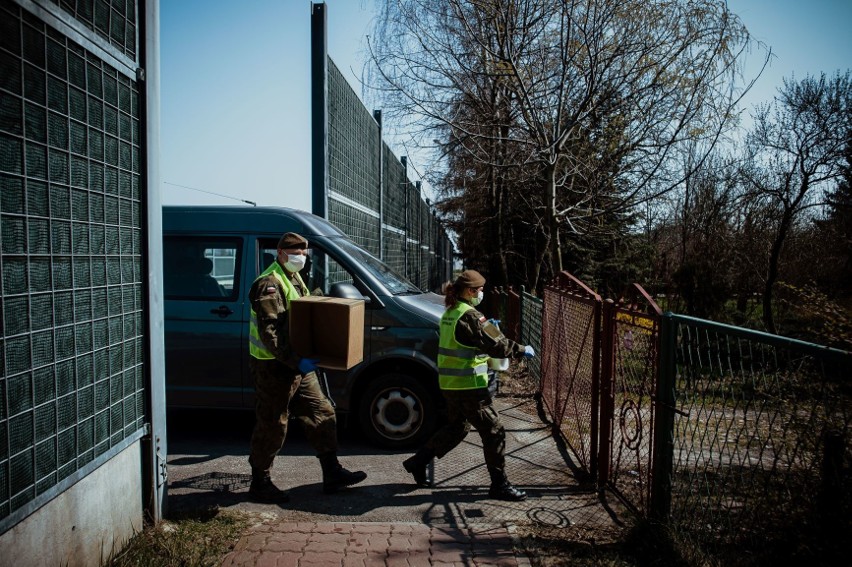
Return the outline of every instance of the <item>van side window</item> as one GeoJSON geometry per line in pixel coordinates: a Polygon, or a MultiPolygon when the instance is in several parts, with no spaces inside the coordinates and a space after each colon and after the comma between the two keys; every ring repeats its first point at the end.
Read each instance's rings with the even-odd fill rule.
{"type": "Polygon", "coordinates": [[[241,244],[239,239],[230,239],[202,237],[166,236],[164,240],[164,293],[167,298],[174,298],[204,300],[235,300],[239,290],[239,273],[241,244]]]}
{"type": "MultiPolygon", "coordinates": [[[[310,291],[319,289],[324,295],[328,295],[330,289],[333,284],[341,282],[355,284],[354,278],[344,267],[317,245],[310,243],[309,254],[305,267],[300,273],[310,291]]],[[[260,270],[265,269],[275,258],[277,254],[277,241],[260,241],[260,270]]]]}

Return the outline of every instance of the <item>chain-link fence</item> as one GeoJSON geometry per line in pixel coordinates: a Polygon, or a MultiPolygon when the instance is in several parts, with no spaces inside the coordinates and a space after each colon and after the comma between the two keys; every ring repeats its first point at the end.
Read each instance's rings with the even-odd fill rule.
{"type": "Polygon", "coordinates": [[[735,558],[739,564],[764,564],[772,558],[793,558],[807,546],[831,547],[847,541],[852,517],[852,482],[850,478],[850,425],[852,421],[852,356],[848,353],[772,335],[678,315],[663,316],[662,399],[659,410],[664,436],[672,442],[661,444],[660,468],[670,470],[670,486],[661,486],[660,510],[680,534],[687,536],[702,549],[720,557],[735,558]]]}
{"type": "MultiPolygon", "coordinates": [[[[543,300],[523,290],[519,296],[520,304],[519,342],[533,347],[537,353],[541,353],[542,347],[541,336],[543,304],[543,300]]],[[[540,389],[541,375],[541,358],[537,356],[527,361],[528,371],[534,383],[540,389]]]]}
{"type": "Polygon", "coordinates": [[[659,343],[660,309],[641,287],[634,283],[624,298],[617,303],[610,301],[603,302],[601,348],[602,366],[600,388],[600,443],[598,485],[610,487],[633,509],[645,515],[649,511],[653,473],[652,468],[659,343]]]}
{"type": "Polygon", "coordinates": [[[664,314],[638,284],[618,303],[603,300],[570,274],[564,274],[545,289],[544,299],[500,289],[490,291],[487,308],[489,316],[509,318],[513,309],[520,311],[518,342],[533,345],[541,355],[528,362],[530,374],[535,373],[544,408],[585,472],[596,478],[599,488],[611,490],[637,514],[662,520],[700,553],[736,564],[762,564],[780,557],[820,556],[820,548],[845,548],[852,518],[852,450],[849,445],[852,421],[852,354],[781,337],[673,314],[664,314]],[[593,378],[595,360],[601,365],[598,379],[593,378]]]}
{"type": "Polygon", "coordinates": [[[542,319],[541,370],[541,387],[542,401],[554,425],[559,429],[581,466],[594,477],[597,473],[598,427],[600,364],[600,297],[577,279],[564,272],[545,288],[542,319]]]}

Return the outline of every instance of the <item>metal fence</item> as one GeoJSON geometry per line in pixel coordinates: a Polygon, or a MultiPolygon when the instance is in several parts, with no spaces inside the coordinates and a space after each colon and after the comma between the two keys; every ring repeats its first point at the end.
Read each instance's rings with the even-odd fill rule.
{"type": "Polygon", "coordinates": [[[794,556],[798,543],[849,536],[852,513],[852,482],[850,478],[850,425],[852,421],[852,356],[848,353],[764,333],[674,314],[663,315],[661,384],[659,469],[662,476],[655,511],[700,545],[718,555],[742,558],[742,550],[748,550],[753,564],[761,564],[765,557],[781,555],[794,556]]]}
{"type": "Polygon", "coordinates": [[[601,352],[602,366],[600,388],[600,440],[598,485],[609,487],[634,509],[645,515],[650,511],[652,485],[655,478],[653,467],[655,404],[657,398],[660,321],[661,310],[640,285],[633,284],[618,302],[603,301],[601,352]]]}
{"type": "MultiPolygon", "coordinates": [[[[541,353],[542,343],[542,314],[543,300],[525,291],[523,287],[518,292],[510,286],[506,288],[500,287],[490,289],[487,294],[486,304],[480,307],[493,318],[499,320],[501,329],[508,338],[519,343],[532,346],[537,353],[541,353]]],[[[541,367],[540,357],[534,357],[524,361],[530,381],[535,385],[536,390],[540,387],[541,367]]]]}
{"type": "Polygon", "coordinates": [[[35,14],[9,0],[0,1],[0,99],[0,212],[2,292],[0,312],[0,533],[143,435],[145,359],[141,176],[140,90],[137,83],[136,2],[89,2],[86,10],[75,9],[67,2],[56,2],[56,14],[45,20],[47,11],[35,14]]]}
{"type": "Polygon", "coordinates": [[[452,248],[450,241],[429,202],[423,197],[421,181],[411,181],[406,157],[397,159],[382,138],[381,112],[367,110],[325,50],[325,4],[313,4],[312,8],[313,108],[313,213],[328,219],[356,242],[423,289],[437,290],[452,274],[452,248]]]}
{"type": "MultiPolygon", "coordinates": [[[[520,314],[519,335],[518,342],[532,346],[538,354],[542,352],[541,336],[543,305],[543,300],[527,292],[522,290],[519,299],[520,305],[519,310],[520,314]]],[[[541,357],[534,357],[527,362],[528,371],[535,383],[540,383],[541,377],[541,357]]]]}
{"type": "Polygon", "coordinates": [[[600,320],[601,297],[568,273],[563,273],[544,289],[541,350],[541,385],[542,401],[554,424],[559,430],[581,466],[593,476],[597,474],[598,426],[600,366],[600,320]]]}
{"type": "Polygon", "coordinates": [[[772,557],[795,555],[793,547],[843,542],[852,527],[852,449],[850,445],[852,418],[852,353],[746,329],[659,311],[655,302],[636,284],[620,302],[604,301],[575,277],[563,273],[546,288],[543,300],[498,289],[489,293],[488,313],[505,317],[514,309],[520,309],[519,341],[537,347],[542,368],[537,376],[543,407],[586,473],[596,479],[600,490],[611,490],[638,514],[665,522],[706,553],[742,564],[760,564],[772,557]],[[595,379],[595,360],[601,369],[595,379]]]}

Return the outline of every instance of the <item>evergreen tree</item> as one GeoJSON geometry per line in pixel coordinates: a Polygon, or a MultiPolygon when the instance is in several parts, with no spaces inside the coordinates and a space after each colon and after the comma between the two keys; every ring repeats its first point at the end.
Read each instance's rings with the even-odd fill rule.
{"type": "Polygon", "coordinates": [[[823,290],[833,296],[847,299],[852,298],[852,135],[851,133],[845,147],[845,161],[842,167],[841,177],[836,187],[827,197],[827,214],[825,220],[817,221],[818,231],[818,240],[821,244],[821,248],[826,255],[824,262],[824,270],[818,283],[823,290]]]}

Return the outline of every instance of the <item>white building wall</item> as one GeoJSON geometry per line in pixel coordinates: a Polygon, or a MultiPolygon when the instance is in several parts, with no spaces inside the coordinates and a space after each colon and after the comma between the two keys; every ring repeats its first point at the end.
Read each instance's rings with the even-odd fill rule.
{"type": "Polygon", "coordinates": [[[0,564],[19,567],[97,567],[118,550],[137,532],[142,530],[143,508],[142,496],[143,492],[141,442],[137,441],[126,449],[0,536],[0,564]]]}

